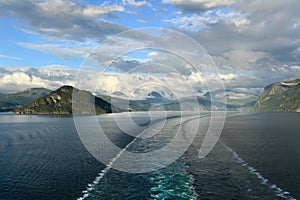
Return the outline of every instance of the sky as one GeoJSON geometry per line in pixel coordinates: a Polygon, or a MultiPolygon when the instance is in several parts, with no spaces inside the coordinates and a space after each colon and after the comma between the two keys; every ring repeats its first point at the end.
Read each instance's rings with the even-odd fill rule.
{"type": "MultiPolygon", "coordinates": [[[[93,88],[106,93],[123,92],[125,96],[144,95],[151,90],[159,90],[158,85],[163,86],[160,91],[167,93],[166,96],[176,93],[183,95],[202,93],[207,90],[206,85],[217,80],[223,80],[225,88],[240,91],[247,91],[252,94],[258,93],[268,84],[286,79],[300,76],[300,23],[299,0],[155,0],[151,1],[125,0],[119,1],[77,0],[0,0],[0,92],[13,92],[35,87],[57,88],[64,84],[75,85],[78,72],[86,62],[87,56],[104,41],[124,32],[147,27],[168,28],[185,35],[201,45],[214,62],[219,72],[209,72],[203,71],[197,72],[191,71],[188,63],[172,54],[154,49],[128,53],[111,62],[113,66],[104,73],[99,84],[93,88]],[[175,69],[177,73],[172,73],[162,66],[170,66],[175,69]],[[138,74],[130,72],[137,70],[135,66],[140,66],[138,74]],[[155,66],[150,63],[161,63],[160,67],[155,66]],[[192,86],[191,90],[187,89],[187,85],[192,86]],[[153,82],[158,84],[153,87],[153,82]]],[[[145,34],[141,38],[129,36],[124,43],[129,46],[133,45],[140,46],[143,40],[148,41],[152,34],[145,34]]],[[[91,77],[85,76],[86,80],[82,80],[80,86],[84,89],[92,88],[87,83],[91,77]]],[[[98,64],[108,60],[99,54],[96,59],[98,64]]],[[[182,41],[172,40],[174,46],[181,47],[182,41]]],[[[110,50],[117,48],[117,43],[110,50]]]]}

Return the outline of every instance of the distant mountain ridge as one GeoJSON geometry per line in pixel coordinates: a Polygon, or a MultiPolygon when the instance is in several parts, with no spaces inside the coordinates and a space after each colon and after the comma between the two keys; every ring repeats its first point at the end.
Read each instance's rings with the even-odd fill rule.
{"type": "MultiPolygon", "coordinates": [[[[212,109],[225,108],[232,111],[241,110],[250,110],[256,101],[257,97],[253,96],[248,98],[236,99],[231,99],[228,95],[224,96],[224,94],[214,90],[213,95],[223,94],[222,98],[219,100],[215,95],[215,101],[212,103],[210,98],[206,96],[193,96],[183,97],[177,100],[173,100],[167,99],[160,94],[159,92],[153,91],[147,95],[146,99],[130,99],[114,96],[99,95],[95,96],[90,92],[76,89],[71,86],[63,86],[55,91],[47,90],[46,95],[31,98],[31,101],[22,107],[15,109],[15,113],[20,114],[72,114],[72,96],[73,90],[85,98],[79,99],[83,108],[90,108],[90,110],[78,110],[83,114],[91,114],[93,111],[91,107],[92,103],[96,109],[96,113],[99,114],[124,111],[147,111],[154,108],[157,109],[159,107],[167,111],[178,111],[182,110],[193,111],[195,110],[208,111],[212,109]],[[227,98],[227,102],[222,101],[223,98],[227,98]],[[88,103],[83,99],[89,99],[88,103]]],[[[232,91],[227,92],[228,93],[232,91]]]]}
{"type": "Polygon", "coordinates": [[[12,111],[18,107],[21,107],[26,105],[34,101],[39,98],[48,94],[52,91],[51,90],[43,88],[32,88],[24,91],[15,93],[3,94],[0,93],[0,110],[1,112],[5,112],[12,111]]]}
{"type": "Polygon", "coordinates": [[[254,106],[254,110],[256,111],[267,112],[300,112],[300,78],[294,78],[292,79],[288,79],[281,82],[274,83],[266,87],[254,106]]]}
{"type": "Polygon", "coordinates": [[[72,105],[74,99],[72,98],[73,92],[76,93],[76,100],[79,107],[75,109],[77,114],[92,114],[96,111],[96,114],[100,114],[116,112],[121,112],[122,110],[118,108],[113,106],[109,103],[101,98],[93,96],[91,92],[77,89],[71,86],[63,86],[58,89],[49,93],[48,95],[39,98],[35,101],[21,108],[17,108],[14,112],[17,114],[73,114],[72,105]]]}

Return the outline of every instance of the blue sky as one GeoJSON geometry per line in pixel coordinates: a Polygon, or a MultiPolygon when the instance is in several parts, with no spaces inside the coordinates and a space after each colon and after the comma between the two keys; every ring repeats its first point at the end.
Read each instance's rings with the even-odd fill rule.
{"type": "MultiPolygon", "coordinates": [[[[21,18],[6,16],[2,17],[4,18],[0,18],[0,24],[2,36],[0,39],[1,44],[0,49],[0,66],[24,66],[41,67],[54,64],[68,66],[74,68],[79,68],[82,63],[83,59],[79,57],[74,57],[71,59],[63,59],[50,53],[42,52],[36,49],[31,49],[20,45],[20,43],[41,44],[49,43],[50,44],[57,44],[55,43],[65,41],[67,44],[69,41],[57,39],[58,40],[53,40],[44,35],[31,32],[31,28],[27,21],[21,18]]],[[[118,5],[123,6],[126,11],[122,12],[115,12],[109,13],[114,16],[104,16],[100,18],[113,23],[120,24],[128,28],[157,27],[168,27],[167,23],[162,22],[172,13],[175,12],[173,6],[169,4],[163,4],[158,1],[153,1],[149,2],[144,6],[135,6],[119,1],[112,2],[114,1],[77,1],[78,5],[88,6],[89,5],[97,5],[95,6],[103,5],[107,6],[114,5],[118,5]]]]}
{"type": "MultiPolygon", "coordinates": [[[[29,67],[33,70],[52,67],[55,73],[58,67],[63,67],[67,70],[79,69],[89,51],[95,47],[102,41],[123,31],[139,28],[152,27],[170,28],[180,32],[193,39],[205,48],[220,70],[219,77],[225,80],[226,87],[235,88],[262,88],[270,83],[293,77],[300,76],[300,14],[298,10],[300,4],[299,0],[254,0],[250,2],[246,0],[166,0],[143,1],[139,0],[103,1],[74,0],[6,0],[0,2],[0,69],[0,91],[4,90],[9,85],[16,85],[13,90],[39,85],[37,81],[33,85],[34,76],[21,67],[29,67]],[[20,72],[25,76],[29,76],[28,83],[21,83],[16,77],[20,78],[20,72]],[[244,85],[246,79],[248,85],[244,85]]],[[[136,64],[142,64],[152,59],[165,62],[163,53],[149,59],[150,51],[132,53],[118,63],[119,69],[132,67],[136,64]]],[[[59,83],[51,85],[51,78],[36,74],[35,75],[44,87],[57,87],[59,83]]],[[[177,64],[170,61],[169,64],[177,64]]]]}

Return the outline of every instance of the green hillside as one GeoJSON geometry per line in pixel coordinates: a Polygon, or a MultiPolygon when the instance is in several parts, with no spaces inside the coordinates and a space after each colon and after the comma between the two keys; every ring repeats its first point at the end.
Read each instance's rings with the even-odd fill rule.
{"type": "Polygon", "coordinates": [[[272,84],[266,87],[254,106],[254,110],[256,111],[269,112],[300,112],[300,78],[294,78],[296,79],[292,79],[284,80],[284,81],[272,84]]]}
{"type": "Polygon", "coordinates": [[[52,91],[44,88],[31,88],[33,89],[29,89],[22,92],[6,94],[0,94],[0,112],[6,112],[11,111],[17,108],[17,107],[21,107],[26,105],[34,101],[39,98],[48,94],[52,91]]]}
{"type": "Polygon", "coordinates": [[[107,102],[100,98],[93,95],[90,92],[76,89],[71,86],[63,86],[56,90],[45,96],[40,98],[33,102],[21,108],[17,108],[14,112],[17,114],[73,114],[72,105],[72,101],[76,101],[77,105],[81,105],[76,108],[76,113],[81,114],[93,114],[96,110],[96,114],[100,114],[116,112],[121,112],[122,110],[118,108],[112,106],[107,102]],[[77,94],[75,99],[72,98],[73,92],[77,94]]]}

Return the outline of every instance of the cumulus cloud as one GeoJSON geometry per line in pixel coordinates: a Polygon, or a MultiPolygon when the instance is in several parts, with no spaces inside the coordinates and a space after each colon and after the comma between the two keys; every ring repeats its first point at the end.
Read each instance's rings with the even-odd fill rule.
{"type": "Polygon", "coordinates": [[[37,77],[33,75],[29,75],[23,72],[15,72],[11,74],[7,74],[2,77],[1,76],[0,83],[1,87],[0,90],[2,91],[11,92],[24,90],[28,88],[41,87],[48,88],[51,83],[47,80],[44,80],[39,77],[37,77]]]}
{"type": "Polygon", "coordinates": [[[187,12],[200,12],[204,10],[221,7],[228,6],[232,5],[237,0],[163,0],[163,3],[167,3],[172,4],[178,7],[187,12]]]}
{"type": "MultiPolygon", "coordinates": [[[[227,87],[263,87],[270,83],[295,76],[300,76],[299,64],[300,60],[300,16],[298,0],[254,0],[250,1],[242,0],[191,0],[187,1],[179,0],[163,0],[164,3],[172,4],[181,11],[167,18],[163,19],[166,24],[190,36],[206,48],[220,68],[222,76],[216,75],[204,76],[208,79],[218,78],[223,80],[227,87]]],[[[129,8],[129,6],[137,7],[146,5],[147,1],[124,0],[122,4],[110,4],[100,5],[80,4],[70,0],[46,0],[42,1],[34,0],[9,0],[0,2],[0,16],[11,16],[26,22],[28,26],[21,27],[20,29],[31,33],[40,34],[53,40],[49,43],[36,44],[26,43],[19,43],[20,46],[53,54],[64,59],[71,59],[75,57],[83,57],[86,53],[95,43],[83,44],[89,39],[98,41],[127,29],[124,26],[107,21],[113,15],[119,12],[127,12],[124,7],[129,8]],[[72,42],[57,42],[57,40],[72,40],[72,42]]],[[[89,57],[103,67],[109,64],[114,66],[118,71],[127,72],[139,65],[145,66],[144,72],[149,73],[149,77],[127,75],[129,82],[142,80],[153,81],[169,81],[171,74],[166,75],[169,68],[159,69],[159,65],[149,65],[157,63],[172,67],[183,75],[187,77],[190,82],[196,85],[203,82],[203,76],[196,76],[189,65],[182,60],[169,54],[154,51],[148,54],[147,58],[141,60],[130,58],[120,54],[126,52],[127,48],[152,47],[158,46],[165,41],[153,37],[149,39],[149,34],[135,32],[135,35],[125,38],[121,36],[115,38],[101,46],[100,50],[89,52],[89,57]],[[160,77],[154,72],[159,72],[167,76],[160,77]]],[[[36,85],[42,85],[52,88],[67,83],[73,83],[75,76],[75,71],[71,69],[51,68],[7,70],[1,74],[1,86],[9,88],[11,84],[17,87],[36,85]]],[[[130,86],[123,83],[116,74],[107,74],[103,86],[103,90],[110,92],[114,90],[123,90],[129,93],[130,86]]],[[[184,55],[191,57],[200,52],[193,52],[194,46],[188,46],[186,40],[174,37],[164,43],[166,49],[176,49],[182,52],[189,49],[184,55]]],[[[0,55],[0,58],[16,59],[17,57],[0,55]]]]}
{"type": "Polygon", "coordinates": [[[142,65],[144,65],[151,62],[151,60],[149,59],[143,59],[133,58],[125,55],[119,57],[115,60],[110,63],[111,64],[107,66],[108,68],[109,69],[114,68],[112,69],[117,70],[121,72],[135,73],[137,69],[138,68],[142,65]]]}
{"type": "Polygon", "coordinates": [[[270,61],[271,59],[269,54],[265,52],[258,51],[240,50],[230,50],[232,51],[228,51],[224,52],[221,56],[214,56],[214,61],[222,68],[226,68],[248,70],[256,70],[257,64],[259,61],[264,59],[270,61]]]}
{"type": "MultiPolygon", "coordinates": [[[[123,12],[126,10],[120,5],[80,5],[70,0],[47,0],[43,1],[21,0],[23,1],[15,0],[8,0],[6,1],[0,1],[0,16],[4,17],[7,16],[11,16],[19,18],[30,26],[30,32],[39,34],[55,39],[59,39],[82,40],[86,38],[94,38],[103,39],[106,35],[115,34],[127,29],[120,25],[103,20],[101,17],[105,16],[109,16],[116,12],[123,12]]],[[[23,26],[22,29],[26,29],[23,26]]]]}
{"type": "MultiPolygon", "coordinates": [[[[280,0],[267,0],[263,1],[259,0],[255,0],[250,2],[245,0],[230,2],[229,7],[225,9],[221,8],[206,9],[199,12],[199,8],[195,4],[203,5],[203,1],[183,1],[172,0],[165,1],[184,8],[187,6],[189,13],[184,12],[180,12],[172,18],[167,21],[186,33],[202,44],[212,55],[220,55],[230,51],[242,51],[265,52],[278,60],[282,64],[300,63],[300,58],[298,49],[300,45],[300,25],[299,27],[300,14],[298,11],[299,1],[295,0],[282,1],[280,0]]],[[[208,1],[217,5],[219,1],[208,1]]],[[[221,1],[227,4],[227,1],[221,1]]]]}
{"type": "Polygon", "coordinates": [[[247,17],[247,16],[236,11],[224,12],[224,11],[220,9],[213,10],[215,11],[210,10],[200,13],[186,14],[181,12],[177,12],[175,17],[169,19],[163,20],[167,23],[170,23],[179,28],[192,31],[200,31],[200,30],[208,28],[220,22],[227,24],[232,25],[237,28],[235,29],[238,31],[245,29],[248,24],[250,24],[250,20],[247,17]]]}
{"type": "Polygon", "coordinates": [[[291,66],[292,71],[293,70],[296,70],[300,71],[300,66],[295,65],[291,66]]]}
{"type": "Polygon", "coordinates": [[[38,87],[42,87],[50,89],[55,89],[63,85],[68,84],[74,84],[74,79],[76,76],[76,71],[65,67],[59,66],[46,66],[48,67],[39,68],[23,67],[19,68],[13,67],[0,67],[0,91],[8,92],[12,92],[21,91],[30,88],[38,87]]]}
{"type": "MultiPolygon", "coordinates": [[[[218,8],[199,11],[190,9],[189,13],[183,12],[179,13],[173,18],[167,20],[178,28],[175,29],[182,31],[204,46],[213,57],[218,66],[227,73],[233,73],[246,77],[248,87],[264,87],[269,84],[287,78],[300,76],[300,70],[296,67],[300,62],[299,50],[300,44],[300,26],[298,26],[300,19],[300,14],[297,9],[300,6],[299,1],[295,0],[282,1],[278,0],[273,1],[269,0],[262,1],[258,0],[250,1],[243,0],[235,2],[226,9],[218,8]]],[[[237,78],[234,84],[246,85],[237,78]]],[[[186,4],[194,5],[187,1],[186,4]]]]}
{"type": "Polygon", "coordinates": [[[122,0],[123,4],[123,5],[127,5],[127,4],[132,6],[137,7],[147,6],[152,5],[146,1],[142,1],[128,0],[122,0]]]}
{"type": "Polygon", "coordinates": [[[262,88],[271,83],[281,81],[282,79],[294,77],[296,74],[300,75],[300,67],[295,65],[291,66],[287,65],[275,68],[273,72],[267,69],[263,69],[254,72],[234,73],[234,71],[222,71],[218,73],[213,72],[209,73],[194,72],[184,75],[175,71],[169,71],[163,74],[148,73],[144,73],[144,68],[137,70],[133,73],[126,72],[120,73],[111,72],[91,71],[87,69],[82,71],[77,70],[62,66],[52,65],[40,68],[24,67],[20,68],[8,67],[0,67],[0,91],[5,92],[12,92],[21,91],[29,88],[38,87],[42,87],[54,90],[63,85],[71,85],[81,89],[89,90],[98,94],[105,94],[112,95],[121,93],[130,98],[146,98],[150,92],[157,91],[167,98],[181,97],[193,95],[202,95],[210,89],[212,91],[222,88],[220,80],[224,83],[225,89],[230,89],[236,91],[244,90],[246,89],[253,93],[258,94],[262,88]]]}
{"type": "Polygon", "coordinates": [[[161,65],[161,66],[158,67],[162,69],[153,69],[153,73],[167,73],[174,72],[179,73],[183,75],[190,75],[191,73],[196,71],[194,67],[189,63],[185,60],[177,55],[175,55],[169,52],[161,51],[153,51],[149,53],[148,53],[147,57],[152,60],[153,63],[157,63],[161,65]]]}
{"type": "Polygon", "coordinates": [[[220,85],[213,84],[222,79],[226,83],[232,83],[240,76],[232,74],[214,74],[202,75],[204,74],[194,72],[189,75],[184,75],[174,72],[158,76],[155,74],[139,72],[133,73],[120,73],[88,71],[89,70],[81,71],[61,66],[46,66],[48,67],[37,68],[25,67],[21,68],[5,67],[0,67],[0,91],[8,92],[19,91],[30,88],[37,87],[42,87],[50,89],[55,89],[63,85],[71,85],[83,89],[98,93],[108,94],[112,95],[116,93],[122,93],[126,96],[132,98],[145,98],[151,91],[156,91],[168,98],[180,97],[194,95],[201,95],[203,91],[207,91],[207,84],[209,84],[211,89],[219,89],[220,85]]]}
{"type": "Polygon", "coordinates": [[[299,28],[293,28],[296,19],[300,19],[300,14],[295,8],[299,6],[299,1],[292,0],[286,1],[270,1],[272,0],[260,1],[257,0],[253,1],[239,1],[239,3],[233,7],[237,11],[244,14],[249,22],[243,30],[237,31],[237,27],[225,21],[220,21],[212,26],[210,30],[206,30],[201,33],[197,34],[200,41],[204,41],[204,39],[209,39],[207,34],[210,34],[210,38],[217,42],[213,45],[208,45],[215,49],[225,47],[228,49],[237,49],[241,48],[259,51],[267,51],[280,56],[281,53],[285,52],[289,52],[293,49],[299,47],[299,41],[298,39],[300,35],[299,28]]]}

